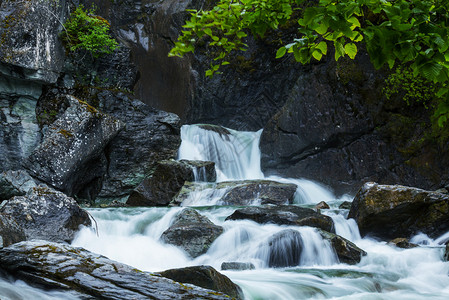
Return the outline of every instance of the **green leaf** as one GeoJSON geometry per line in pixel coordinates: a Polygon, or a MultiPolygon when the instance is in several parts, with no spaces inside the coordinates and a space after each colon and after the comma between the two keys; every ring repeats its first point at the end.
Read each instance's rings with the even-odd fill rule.
{"type": "Polygon", "coordinates": [[[284,46],[280,48],[279,48],[276,53],[276,58],[280,58],[284,56],[287,50],[288,49],[284,46]]]}
{"type": "Polygon", "coordinates": [[[339,41],[335,41],[334,43],[335,51],[335,59],[337,62],[340,57],[345,55],[345,50],[343,46],[339,41]]]}
{"type": "Polygon", "coordinates": [[[327,43],[323,41],[319,43],[316,47],[317,49],[321,49],[320,50],[323,55],[325,55],[327,54],[327,43]]]}
{"type": "Polygon", "coordinates": [[[349,43],[344,46],[345,53],[352,59],[354,59],[357,53],[357,46],[353,43],[349,43]]]}

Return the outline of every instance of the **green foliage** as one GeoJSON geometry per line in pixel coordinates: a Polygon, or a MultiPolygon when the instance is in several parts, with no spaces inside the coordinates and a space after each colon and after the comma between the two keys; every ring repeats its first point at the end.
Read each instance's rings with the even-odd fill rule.
{"type": "Polygon", "coordinates": [[[74,52],[80,49],[88,51],[96,58],[97,58],[105,54],[110,54],[118,47],[118,43],[114,39],[110,37],[109,32],[110,25],[108,21],[101,17],[94,14],[95,10],[94,8],[84,10],[83,5],[79,5],[64,25],[64,30],[61,35],[62,40],[64,41],[68,50],[74,52]]]}
{"type": "MultiPolygon", "coordinates": [[[[205,11],[191,10],[191,18],[184,26],[184,30],[170,53],[171,56],[180,56],[194,51],[196,43],[201,40],[206,46],[214,48],[214,62],[205,75],[211,76],[219,70],[220,65],[228,64],[226,58],[232,51],[246,51],[245,38],[249,35],[262,38],[268,30],[275,30],[292,21],[297,24],[298,34],[293,40],[287,42],[281,41],[283,45],[276,51],[276,57],[280,58],[289,53],[293,55],[296,61],[304,64],[314,60],[321,60],[328,52],[329,47],[334,47],[334,59],[338,61],[342,57],[347,56],[352,59],[357,55],[360,43],[364,43],[374,67],[379,68],[386,66],[393,68],[397,65],[408,65],[410,69],[407,76],[416,77],[418,81],[424,78],[438,87],[433,94],[439,103],[435,113],[441,126],[449,117],[449,0],[318,0],[314,1],[302,0],[220,0],[213,9],[205,11]]],[[[393,80],[400,80],[399,76],[392,76],[393,80]]]]}

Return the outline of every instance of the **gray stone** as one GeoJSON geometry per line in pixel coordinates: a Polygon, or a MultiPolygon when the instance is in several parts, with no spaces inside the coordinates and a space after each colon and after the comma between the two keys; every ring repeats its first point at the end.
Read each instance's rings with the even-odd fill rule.
{"type": "Polygon", "coordinates": [[[418,247],[418,245],[413,243],[410,243],[408,239],[404,238],[397,238],[388,242],[389,245],[393,245],[399,248],[408,249],[418,247]]]}
{"type": "Polygon", "coordinates": [[[362,235],[370,235],[384,239],[389,240],[400,237],[404,237],[408,238],[420,232],[424,233],[432,237],[436,237],[449,231],[449,195],[415,188],[398,185],[381,185],[371,182],[363,185],[354,198],[348,217],[355,219],[362,235]]]}
{"type": "Polygon", "coordinates": [[[261,224],[271,223],[281,225],[288,225],[307,226],[319,228],[331,232],[335,232],[333,220],[328,216],[323,215],[311,209],[297,206],[287,206],[283,205],[281,206],[277,206],[249,207],[238,209],[231,215],[226,218],[226,220],[234,220],[249,219],[261,224]]]}
{"type": "Polygon", "coordinates": [[[26,194],[30,189],[37,186],[33,179],[26,171],[22,170],[14,171],[10,170],[4,172],[0,174],[0,200],[9,199],[14,196],[22,196],[26,194]]]}
{"type": "Polygon", "coordinates": [[[322,230],[318,230],[322,238],[329,241],[337,256],[340,262],[353,265],[359,263],[364,255],[368,254],[363,250],[350,241],[338,235],[328,232],[322,230]]]}
{"type": "Polygon", "coordinates": [[[25,232],[19,226],[15,220],[11,217],[0,212],[0,247],[6,247],[12,244],[26,240],[25,232]]]}
{"type": "Polygon", "coordinates": [[[221,265],[221,270],[251,270],[255,269],[255,268],[254,264],[246,262],[223,262],[221,265]]]}
{"type": "Polygon", "coordinates": [[[159,273],[162,276],[183,283],[189,283],[201,287],[223,293],[228,295],[234,299],[243,299],[243,294],[241,288],[237,285],[232,282],[228,277],[220,273],[211,266],[193,266],[184,268],[167,270],[159,273]]]}
{"type": "Polygon", "coordinates": [[[189,284],[180,284],[170,279],[136,269],[132,267],[109,259],[103,256],[91,253],[81,248],[76,248],[66,244],[60,244],[41,241],[29,241],[15,244],[6,248],[0,249],[0,268],[2,272],[31,284],[50,289],[74,290],[83,295],[83,299],[121,299],[125,300],[134,299],[156,299],[161,300],[184,299],[230,299],[227,295],[214,291],[205,289],[189,284]]]}
{"type": "Polygon", "coordinates": [[[223,232],[223,228],[214,224],[206,217],[201,215],[195,209],[187,208],[181,211],[176,217],[171,226],[162,234],[161,239],[163,242],[180,247],[189,254],[193,258],[197,257],[207,252],[211,245],[223,232]]]}
{"type": "Polygon", "coordinates": [[[88,213],[79,207],[73,198],[68,197],[62,193],[44,186],[38,186],[31,189],[27,195],[14,197],[8,200],[1,210],[2,213],[14,219],[14,220],[25,233],[27,240],[34,239],[41,239],[50,241],[65,242],[70,242],[73,238],[81,225],[89,226],[91,223],[88,213]]]}
{"type": "Polygon", "coordinates": [[[182,187],[186,181],[191,181],[195,180],[204,181],[216,181],[215,162],[179,160],[181,161],[167,160],[159,162],[158,163],[154,172],[150,178],[144,180],[130,195],[126,203],[128,206],[165,206],[169,204],[182,187]]]}
{"type": "Polygon", "coordinates": [[[114,138],[124,125],[121,121],[99,111],[86,103],[71,96],[67,96],[71,105],[58,120],[50,126],[46,133],[43,142],[32,153],[24,164],[25,168],[29,170],[31,175],[53,186],[69,195],[75,195],[103,176],[106,170],[101,162],[103,148],[114,138]]]}
{"type": "Polygon", "coordinates": [[[267,243],[268,245],[268,266],[276,268],[279,267],[291,267],[300,265],[301,260],[301,256],[303,248],[303,241],[301,235],[298,231],[291,229],[286,229],[277,233],[270,237],[267,243]]]}

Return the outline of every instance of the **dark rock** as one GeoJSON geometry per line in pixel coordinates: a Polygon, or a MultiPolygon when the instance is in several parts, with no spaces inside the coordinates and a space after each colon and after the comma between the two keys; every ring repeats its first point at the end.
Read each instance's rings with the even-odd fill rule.
{"type": "Polygon", "coordinates": [[[191,181],[195,180],[204,181],[216,181],[215,163],[202,161],[192,161],[184,160],[178,161],[170,160],[166,160],[158,163],[154,172],[150,178],[144,180],[131,194],[126,203],[127,205],[134,206],[165,206],[169,204],[182,187],[186,181],[191,181]]]}
{"type": "MultiPolygon", "coordinates": [[[[14,219],[7,215],[0,213],[0,248],[5,247],[18,242],[26,240],[25,234],[14,219]]],[[[1,205],[0,208],[1,211],[1,205]]]]}
{"type": "Polygon", "coordinates": [[[20,228],[24,230],[27,240],[34,239],[42,239],[50,241],[69,242],[73,239],[75,234],[79,229],[80,225],[90,226],[91,224],[88,213],[78,206],[75,200],[62,193],[44,186],[39,186],[31,189],[26,196],[17,196],[8,200],[1,210],[2,213],[11,217],[19,224],[20,228]]]}
{"type": "Polygon", "coordinates": [[[329,205],[326,202],[322,201],[320,202],[316,205],[315,204],[315,209],[330,209],[329,205]]]}
{"type": "Polygon", "coordinates": [[[322,230],[318,230],[322,238],[329,241],[337,256],[340,262],[348,264],[356,264],[360,262],[362,257],[368,254],[365,251],[356,246],[355,244],[348,240],[338,235],[328,232],[322,230]]]}
{"type": "Polygon", "coordinates": [[[445,261],[449,261],[449,242],[447,242],[445,246],[445,249],[443,257],[445,261]]]}
{"type": "Polygon", "coordinates": [[[30,189],[37,186],[33,179],[26,171],[22,170],[14,171],[10,170],[4,172],[0,174],[0,200],[4,200],[9,199],[14,196],[22,196],[26,194],[30,189]]]}
{"type": "Polygon", "coordinates": [[[104,159],[101,155],[104,148],[108,143],[123,127],[123,123],[97,110],[86,103],[71,96],[67,96],[71,106],[65,112],[46,132],[44,140],[32,153],[24,164],[25,168],[29,170],[31,175],[53,186],[69,195],[75,195],[103,176],[106,171],[102,166],[101,160],[104,159]]]}
{"type": "Polygon", "coordinates": [[[81,248],[75,248],[66,244],[60,244],[41,241],[29,241],[15,244],[6,248],[0,249],[0,268],[2,272],[31,284],[48,289],[74,290],[84,295],[89,299],[158,299],[162,300],[181,299],[230,299],[226,295],[192,285],[183,285],[168,279],[147,272],[143,272],[127,265],[109,259],[103,256],[91,253],[81,248]]]}
{"type": "Polygon", "coordinates": [[[432,237],[436,237],[449,231],[449,195],[437,193],[415,188],[396,185],[381,185],[371,182],[363,185],[353,200],[351,209],[347,218],[354,218],[358,225],[362,235],[371,235],[388,240],[399,237],[409,237],[420,232],[424,233],[432,237]]]}
{"type": "Polygon", "coordinates": [[[99,202],[103,201],[108,202],[119,199],[126,199],[133,190],[147,177],[153,172],[157,162],[175,157],[180,143],[180,137],[179,133],[180,121],[176,115],[151,108],[140,101],[133,99],[122,93],[114,93],[110,91],[102,91],[98,96],[100,109],[105,112],[126,123],[125,127],[109,144],[105,151],[108,171],[104,178],[101,191],[97,199],[99,202]]]}
{"type": "Polygon", "coordinates": [[[264,207],[249,207],[236,210],[233,214],[227,217],[226,220],[234,220],[249,219],[261,224],[270,223],[281,225],[288,225],[307,226],[320,228],[326,231],[335,232],[333,220],[328,216],[323,215],[311,209],[297,206],[266,206],[264,207]]]}
{"type": "Polygon", "coordinates": [[[233,298],[238,299],[243,299],[243,294],[241,288],[237,285],[232,282],[228,277],[220,273],[210,266],[193,266],[184,268],[167,270],[159,273],[162,276],[183,283],[189,283],[201,287],[223,293],[228,295],[233,298]]]}
{"type": "Polygon", "coordinates": [[[177,215],[172,225],[162,234],[161,239],[165,242],[177,246],[181,248],[194,258],[199,256],[207,252],[211,245],[223,232],[223,227],[215,225],[206,217],[201,215],[195,210],[190,208],[186,208],[177,215]]]}
{"type": "Polygon", "coordinates": [[[339,205],[339,209],[348,209],[348,211],[351,207],[352,203],[353,202],[345,201],[339,205]]]}
{"type": "Polygon", "coordinates": [[[301,254],[303,249],[304,243],[302,239],[301,235],[298,231],[291,229],[287,229],[273,235],[268,242],[268,267],[284,267],[299,266],[301,259],[301,254]]]}
{"type": "Polygon", "coordinates": [[[221,270],[251,270],[255,269],[255,267],[252,263],[238,262],[223,262],[221,265],[221,270]]]}
{"type": "Polygon", "coordinates": [[[67,1],[50,1],[34,0],[32,1],[2,1],[0,4],[0,24],[0,34],[2,38],[0,45],[0,56],[2,64],[0,72],[6,75],[13,75],[37,82],[48,83],[55,83],[64,64],[64,50],[58,36],[62,28],[62,21],[65,18],[67,10],[67,1]]]}
{"type": "Polygon", "coordinates": [[[400,248],[408,249],[418,247],[418,245],[413,243],[410,243],[408,239],[404,238],[397,238],[388,242],[388,244],[393,245],[400,248]]]}
{"type": "Polygon", "coordinates": [[[209,189],[210,195],[211,198],[213,194],[218,194],[222,195],[216,204],[223,205],[239,205],[239,206],[255,204],[273,204],[277,205],[293,203],[294,197],[297,187],[295,184],[289,184],[266,180],[245,180],[243,181],[235,181],[221,182],[213,184],[187,183],[185,184],[173,200],[173,204],[180,204],[187,199],[188,199],[190,194],[209,189]]]}

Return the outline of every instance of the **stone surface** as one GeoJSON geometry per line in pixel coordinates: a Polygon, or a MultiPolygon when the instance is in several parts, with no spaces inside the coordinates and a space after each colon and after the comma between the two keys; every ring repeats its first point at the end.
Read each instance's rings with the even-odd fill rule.
{"type": "Polygon", "coordinates": [[[255,268],[254,264],[250,263],[240,262],[223,262],[221,265],[221,270],[251,270],[255,269],[255,268]]]}
{"type": "Polygon", "coordinates": [[[180,121],[176,115],[151,108],[140,101],[132,98],[122,93],[114,93],[110,91],[102,91],[98,96],[100,110],[120,120],[126,124],[124,128],[109,144],[105,151],[108,171],[103,180],[101,192],[96,200],[109,202],[113,200],[124,199],[141,183],[144,178],[150,176],[156,166],[157,162],[175,157],[180,143],[180,137],[179,133],[180,121]]]}
{"type": "Polygon", "coordinates": [[[301,235],[298,231],[291,229],[286,229],[273,235],[268,241],[268,266],[276,268],[279,267],[289,267],[296,266],[300,265],[301,260],[301,256],[304,245],[301,235]]]}
{"type": "Polygon", "coordinates": [[[443,257],[445,261],[449,261],[449,243],[448,241],[445,245],[445,249],[444,252],[443,257]]]}
{"type": "Polygon", "coordinates": [[[84,299],[157,299],[161,300],[184,299],[230,299],[227,295],[188,284],[180,284],[169,279],[146,272],[141,271],[129,266],[109,259],[103,256],[91,253],[81,248],[75,248],[66,244],[60,244],[41,241],[32,241],[30,242],[22,242],[0,250],[0,268],[2,272],[31,284],[50,289],[74,290],[82,294],[84,299]]]}
{"type": "Polygon", "coordinates": [[[228,277],[220,273],[211,266],[193,266],[177,269],[172,269],[161,272],[159,274],[164,277],[169,278],[178,282],[194,284],[194,285],[219,292],[226,294],[233,298],[238,299],[243,299],[243,294],[241,288],[237,285],[232,282],[228,277]]]}
{"type": "Polygon", "coordinates": [[[368,255],[365,251],[356,246],[355,244],[348,240],[338,235],[321,230],[319,232],[322,238],[329,241],[337,256],[340,262],[353,265],[359,263],[361,260],[362,256],[368,255]]]}
{"type": "Polygon", "coordinates": [[[186,204],[191,196],[203,191],[203,197],[213,198],[219,196],[219,199],[216,199],[218,205],[235,205],[239,206],[259,204],[271,204],[280,205],[293,203],[294,197],[297,187],[295,184],[288,184],[265,180],[245,180],[241,181],[228,181],[211,184],[191,183],[186,183],[173,200],[173,204],[179,205],[183,203],[186,204]]]}
{"type": "Polygon", "coordinates": [[[140,185],[131,193],[126,203],[128,206],[165,206],[169,204],[174,196],[178,193],[186,181],[192,181],[196,179],[203,181],[216,181],[215,163],[211,162],[182,160],[178,161],[170,160],[165,160],[158,163],[154,172],[150,178],[144,179],[140,185]]]}
{"type": "Polygon", "coordinates": [[[413,243],[410,243],[408,239],[404,238],[397,238],[388,242],[388,244],[393,245],[400,248],[408,249],[418,247],[418,245],[413,243]]]}
{"type": "Polygon", "coordinates": [[[175,218],[171,226],[162,234],[161,239],[166,243],[174,245],[179,247],[188,253],[192,257],[194,258],[206,253],[216,238],[223,233],[223,228],[212,223],[207,217],[203,216],[195,210],[190,208],[185,208],[175,218]]]}
{"type": "Polygon", "coordinates": [[[432,237],[436,237],[449,231],[449,195],[427,191],[421,189],[396,185],[381,185],[371,182],[363,185],[353,200],[351,208],[348,217],[355,219],[362,235],[370,235],[384,239],[390,240],[399,237],[409,237],[420,232],[424,233],[432,237]]]}
{"type": "Polygon", "coordinates": [[[249,219],[261,224],[272,223],[280,225],[288,225],[307,226],[320,228],[326,231],[335,232],[333,220],[328,216],[323,215],[311,209],[297,206],[265,206],[263,207],[249,207],[238,209],[231,215],[226,218],[226,220],[234,220],[249,219]]]}
{"type": "MultiPolygon", "coordinates": [[[[9,245],[26,240],[26,237],[24,232],[19,226],[15,220],[11,217],[0,212],[0,248],[9,246],[9,245]]],[[[1,212],[1,207],[0,210],[1,212]]]]}
{"type": "Polygon", "coordinates": [[[59,242],[70,242],[73,238],[81,225],[89,226],[91,223],[88,213],[79,207],[73,198],[71,198],[62,193],[44,186],[39,186],[31,189],[27,195],[14,197],[8,200],[1,210],[2,213],[14,219],[14,220],[25,233],[27,240],[34,239],[40,239],[59,242]]]}
{"type": "Polygon", "coordinates": [[[339,205],[339,209],[348,209],[348,211],[351,207],[352,203],[353,202],[345,201],[339,205]]]}
{"type": "Polygon", "coordinates": [[[22,170],[14,171],[11,170],[0,173],[0,200],[5,200],[9,199],[14,196],[22,196],[26,194],[30,189],[37,186],[33,179],[26,171],[22,170]]]}
{"type": "Polygon", "coordinates": [[[101,166],[102,152],[105,147],[117,134],[124,126],[122,122],[97,110],[86,103],[71,96],[67,96],[71,105],[59,119],[50,126],[46,133],[43,141],[30,155],[24,165],[31,175],[53,186],[69,195],[75,195],[103,176],[106,170],[101,166]]]}
{"type": "Polygon", "coordinates": [[[315,209],[328,209],[330,208],[328,204],[326,202],[323,201],[319,202],[316,206],[315,204],[315,209]]]}

